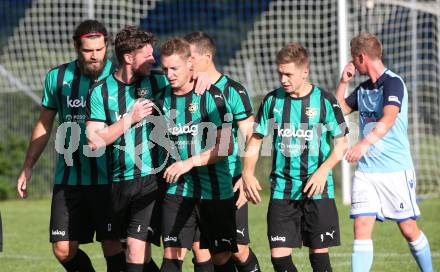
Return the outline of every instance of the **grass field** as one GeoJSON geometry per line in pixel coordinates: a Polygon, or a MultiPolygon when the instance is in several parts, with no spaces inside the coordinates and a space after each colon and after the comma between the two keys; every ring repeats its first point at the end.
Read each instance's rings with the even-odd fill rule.
{"type": "MultiPolygon", "coordinates": [[[[50,203],[49,199],[38,200],[12,201],[0,202],[0,209],[2,214],[4,234],[4,252],[0,254],[0,272],[53,271],[63,271],[51,253],[51,247],[48,241],[48,230],[50,203]]],[[[374,235],[374,245],[375,251],[374,262],[372,271],[419,271],[410,253],[406,243],[399,233],[394,223],[390,222],[376,224],[374,235]]],[[[252,242],[251,246],[258,257],[263,271],[272,271],[266,233],[265,217],[268,197],[264,196],[264,203],[258,206],[250,205],[250,228],[252,242]]],[[[426,199],[420,203],[422,214],[419,223],[430,241],[435,269],[440,269],[440,208],[440,199],[426,199]]],[[[331,256],[334,271],[349,271],[350,263],[352,236],[352,223],[348,216],[348,207],[339,205],[340,222],[342,235],[342,246],[332,249],[331,256]]],[[[105,271],[105,262],[101,254],[99,245],[95,243],[82,247],[91,257],[97,271],[105,271]]],[[[300,271],[311,271],[308,260],[308,251],[304,248],[294,251],[293,259],[300,271]]],[[[159,265],[161,261],[161,249],[154,247],[154,258],[159,265]]],[[[188,256],[184,264],[184,271],[192,271],[191,262],[188,256]]]]}

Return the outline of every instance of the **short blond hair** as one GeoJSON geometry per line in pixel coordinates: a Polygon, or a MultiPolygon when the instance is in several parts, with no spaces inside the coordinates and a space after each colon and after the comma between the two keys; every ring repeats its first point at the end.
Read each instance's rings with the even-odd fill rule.
{"type": "Polygon", "coordinates": [[[282,64],[293,63],[298,66],[308,66],[309,62],[309,58],[307,50],[300,44],[295,42],[286,45],[277,53],[276,60],[276,64],[278,65],[282,64]]]}
{"type": "Polygon", "coordinates": [[[352,39],[350,43],[351,47],[351,51],[353,55],[358,55],[361,53],[363,53],[369,56],[370,58],[375,59],[381,59],[382,55],[382,45],[379,39],[374,35],[370,33],[362,32],[364,33],[361,33],[357,36],[353,38],[352,39]]]}
{"type": "Polygon", "coordinates": [[[160,47],[160,53],[161,57],[166,57],[170,56],[174,54],[178,54],[179,55],[185,59],[189,58],[191,55],[190,47],[189,43],[185,40],[181,38],[172,38],[163,43],[160,47]]]}

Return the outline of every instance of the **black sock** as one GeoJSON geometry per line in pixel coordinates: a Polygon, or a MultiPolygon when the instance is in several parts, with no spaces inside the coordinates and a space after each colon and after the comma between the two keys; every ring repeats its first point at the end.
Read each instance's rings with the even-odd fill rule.
{"type": "Polygon", "coordinates": [[[258,260],[256,256],[251,249],[250,247],[249,250],[249,255],[247,259],[244,263],[240,263],[237,261],[235,261],[236,269],[237,267],[238,272],[246,272],[253,271],[257,272],[261,271],[260,266],[258,260]]]}
{"type": "Polygon", "coordinates": [[[235,265],[233,260],[231,259],[233,258],[229,258],[229,260],[225,263],[222,265],[218,265],[214,264],[214,271],[217,272],[235,272],[235,265]]]}
{"type": "Polygon", "coordinates": [[[271,256],[271,260],[275,271],[278,272],[296,272],[298,271],[294,264],[293,263],[291,256],[290,255],[288,256],[278,258],[272,257],[271,256]]]}
{"type": "Polygon", "coordinates": [[[332,272],[332,268],[330,262],[329,254],[327,253],[311,253],[313,254],[309,254],[309,258],[313,271],[314,272],[332,272]]]}
{"type": "Polygon", "coordinates": [[[160,271],[163,272],[181,272],[182,270],[182,263],[184,262],[176,259],[168,259],[164,258],[162,263],[160,271]]]}
{"type": "Polygon", "coordinates": [[[142,263],[143,264],[133,263],[128,263],[127,261],[126,266],[125,272],[143,272],[143,270],[144,264],[142,263]]]}
{"type": "Polygon", "coordinates": [[[75,272],[79,271],[84,272],[93,272],[95,271],[92,265],[91,261],[85,252],[84,253],[81,249],[77,249],[77,253],[76,254],[72,259],[65,263],[61,263],[66,270],[66,271],[71,272],[75,272]]]}
{"type": "Polygon", "coordinates": [[[117,272],[124,271],[124,270],[126,263],[126,259],[125,254],[123,251],[118,254],[111,256],[105,256],[106,261],[107,265],[107,272],[117,272]]]}
{"type": "Polygon", "coordinates": [[[211,259],[207,261],[203,262],[199,262],[199,264],[193,257],[192,261],[194,265],[194,272],[214,272],[214,267],[213,263],[211,259]]]}
{"type": "Polygon", "coordinates": [[[149,259],[151,260],[147,263],[144,263],[144,265],[143,272],[158,272],[160,271],[158,267],[154,261],[153,259],[149,259]]]}

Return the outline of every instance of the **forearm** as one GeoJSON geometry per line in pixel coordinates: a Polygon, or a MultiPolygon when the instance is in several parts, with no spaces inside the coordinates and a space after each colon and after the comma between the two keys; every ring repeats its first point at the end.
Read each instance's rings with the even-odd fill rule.
{"type": "Polygon", "coordinates": [[[340,80],[338,85],[336,89],[336,97],[338,102],[341,107],[342,111],[343,111],[344,115],[346,115],[352,112],[352,110],[347,104],[345,101],[345,93],[349,83],[342,80],[340,80]]]}
{"type": "Polygon", "coordinates": [[[94,130],[87,134],[89,144],[93,150],[104,147],[113,143],[127,131],[131,126],[131,119],[128,114],[115,123],[107,127],[94,130]]]}
{"type": "Polygon", "coordinates": [[[49,141],[51,132],[49,128],[44,126],[42,122],[38,122],[34,128],[28,148],[23,168],[31,169],[38,160],[44,149],[49,141]]]}
{"type": "Polygon", "coordinates": [[[261,145],[262,140],[254,137],[251,137],[246,147],[245,154],[243,160],[243,175],[253,175],[255,172],[255,167],[257,163],[259,157],[259,153],[261,145]]]}
{"type": "Polygon", "coordinates": [[[335,167],[343,158],[348,148],[348,138],[349,137],[345,136],[338,139],[336,139],[336,142],[334,147],[330,155],[322,164],[319,168],[328,172],[329,171],[335,167]]]}
{"type": "Polygon", "coordinates": [[[393,125],[393,122],[392,122],[386,118],[381,118],[377,123],[370,133],[369,133],[361,140],[361,144],[369,146],[373,145],[379,141],[386,135],[393,125]]]}

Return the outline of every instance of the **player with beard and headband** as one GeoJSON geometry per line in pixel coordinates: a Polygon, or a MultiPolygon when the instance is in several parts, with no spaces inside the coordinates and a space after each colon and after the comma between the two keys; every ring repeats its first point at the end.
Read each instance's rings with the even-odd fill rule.
{"type": "Polygon", "coordinates": [[[34,128],[22,171],[17,182],[18,193],[23,198],[28,197],[27,185],[31,177],[32,169],[48,142],[53,125],[54,118],[57,113],[60,125],[59,129],[65,137],[61,141],[61,146],[57,148],[59,152],[56,168],[51,209],[50,232],[50,240],[53,245],[54,255],[67,271],[94,271],[89,257],[79,248],[79,244],[93,242],[93,236],[96,231],[96,239],[102,243],[103,251],[107,261],[107,271],[120,271],[124,266],[124,254],[117,236],[113,236],[108,227],[110,223],[110,209],[109,178],[107,172],[106,156],[94,157],[87,156],[86,148],[87,142],[85,132],[86,99],[90,86],[95,82],[104,78],[110,74],[113,69],[112,61],[106,59],[106,50],[109,37],[106,28],[99,22],[95,20],[87,20],[78,25],[74,33],[73,39],[77,55],[77,60],[59,66],[49,71],[46,76],[40,116],[34,128]]]}

